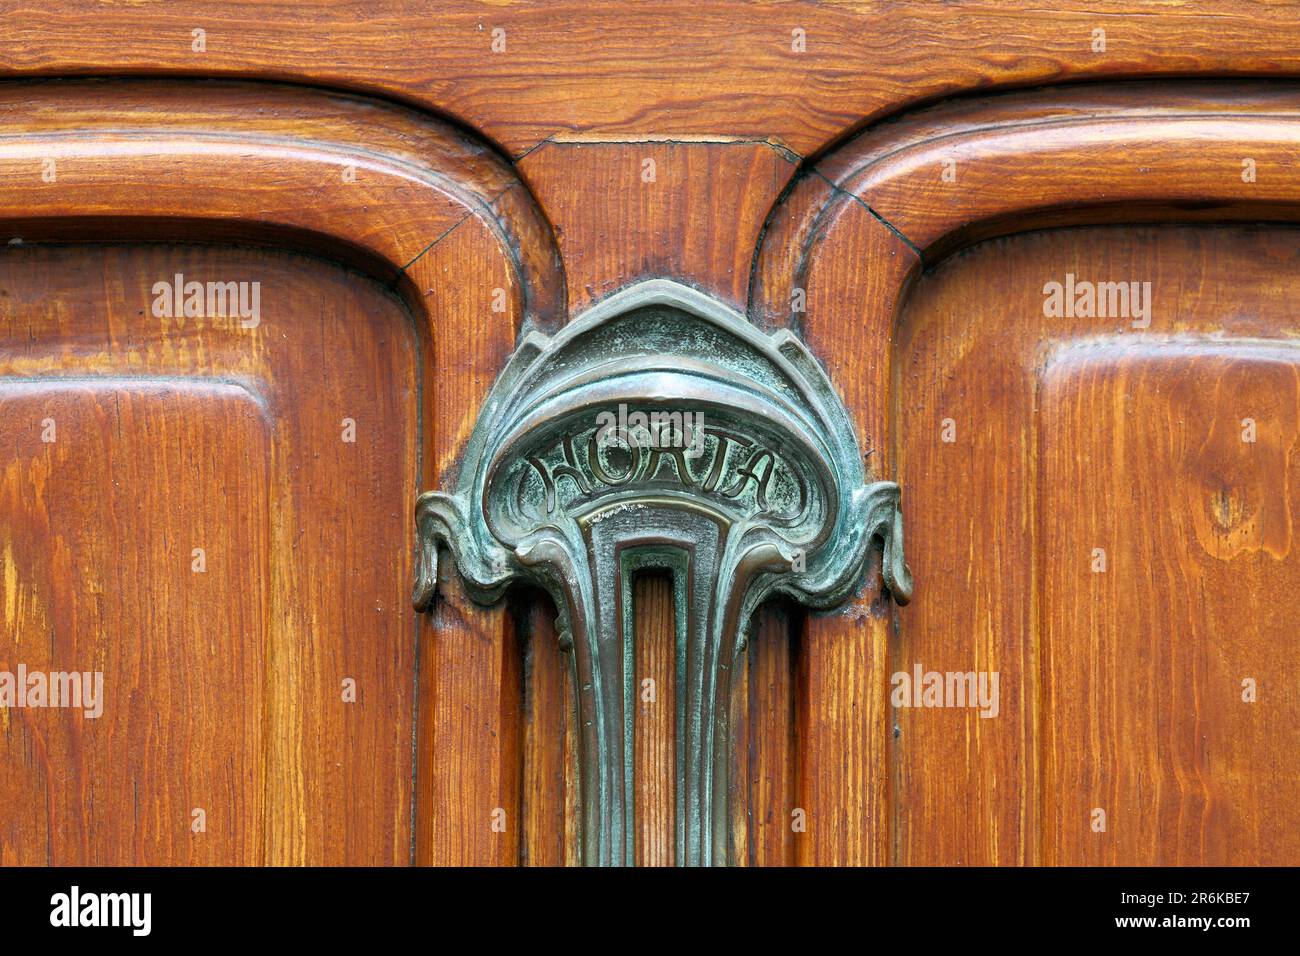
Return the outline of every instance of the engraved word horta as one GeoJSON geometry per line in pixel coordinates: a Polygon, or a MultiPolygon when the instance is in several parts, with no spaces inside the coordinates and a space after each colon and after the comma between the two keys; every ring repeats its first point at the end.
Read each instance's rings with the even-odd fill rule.
{"type": "Polygon", "coordinates": [[[911,596],[911,578],[903,559],[899,490],[895,482],[868,482],[850,420],[828,377],[804,346],[787,330],[766,335],[739,315],[699,292],[671,281],[651,279],[600,302],[553,337],[527,333],[487,398],[465,452],[454,493],[425,492],[415,506],[420,550],[414,602],[422,610],[434,599],[438,546],[447,546],[475,599],[492,603],[516,579],[539,583],[556,600],[562,644],[570,650],[577,698],[582,860],[591,865],[631,864],[634,848],[631,724],[634,712],[632,577],[643,569],[666,569],[673,575],[677,626],[676,860],[683,865],[727,863],[730,679],[756,606],[777,593],[826,609],[859,588],[868,557],[879,548],[883,582],[900,604],[911,596]]]}

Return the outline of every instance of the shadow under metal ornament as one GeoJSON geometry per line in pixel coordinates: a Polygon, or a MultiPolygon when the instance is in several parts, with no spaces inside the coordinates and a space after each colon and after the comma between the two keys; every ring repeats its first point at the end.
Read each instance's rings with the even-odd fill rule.
{"type": "Polygon", "coordinates": [[[822,609],[839,603],[858,587],[872,549],[882,551],[882,576],[895,601],[907,603],[913,584],[904,560],[898,486],[892,482],[868,483],[850,420],[828,377],[802,343],[786,330],[767,336],[731,309],[690,288],[668,280],[649,280],[602,301],[551,338],[532,331],[523,338],[486,400],[468,444],[454,493],[426,492],[415,505],[420,554],[413,603],[423,611],[434,598],[439,544],[447,545],[474,599],[491,604],[513,580],[531,580],[555,599],[562,645],[572,651],[578,714],[582,861],[600,866],[634,862],[632,719],[634,714],[633,576],[642,569],[666,569],[673,575],[676,610],[676,861],[689,866],[727,863],[730,681],[755,608],[776,593],[822,609]]]}

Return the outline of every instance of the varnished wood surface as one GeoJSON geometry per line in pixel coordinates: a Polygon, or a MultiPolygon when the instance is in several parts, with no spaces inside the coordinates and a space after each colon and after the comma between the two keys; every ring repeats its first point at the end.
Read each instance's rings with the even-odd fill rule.
{"type": "Polygon", "coordinates": [[[566,840],[567,751],[571,750],[567,714],[572,709],[566,679],[566,658],[555,632],[554,609],[539,593],[524,596],[519,618],[524,618],[523,638],[524,670],[521,688],[524,694],[522,771],[523,833],[520,848],[520,864],[531,866],[562,866],[570,861],[566,840]]]}
{"type": "Polygon", "coordinates": [[[732,726],[738,747],[744,747],[745,755],[734,778],[739,793],[732,799],[744,813],[745,848],[733,862],[761,866],[790,866],[796,863],[796,849],[805,831],[796,830],[794,814],[801,807],[798,776],[800,765],[797,735],[798,711],[805,703],[797,694],[798,620],[792,624],[790,609],[782,604],[761,609],[754,624],[746,661],[741,669],[745,679],[745,723],[732,726]]]}
{"type": "MultiPolygon", "coordinates": [[[[1041,91],[947,105],[864,134],[796,183],[772,214],[755,267],[750,314],[758,323],[799,328],[829,369],[855,418],[870,470],[882,477],[901,476],[906,524],[953,512],[966,520],[960,535],[946,528],[945,547],[958,544],[972,561],[988,553],[986,542],[1015,539],[1029,504],[992,518],[994,504],[1010,495],[1022,457],[1015,445],[1000,447],[979,465],[963,458],[962,481],[934,485],[940,500],[918,503],[893,454],[903,401],[928,379],[913,381],[894,346],[898,316],[923,270],[979,236],[1076,221],[1292,219],[1296,213],[1289,169],[1295,138],[1291,89],[1224,83],[1216,88],[1147,85],[1079,92],[1041,91]],[[1246,154],[1275,173],[1248,184],[1241,177],[1246,154]],[[942,158],[958,155],[956,182],[942,181],[942,158]],[[796,289],[806,296],[806,312],[790,307],[796,289]],[[898,222],[874,208],[877,200],[898,222]]],[[[810,821],[804,862],[1068,862],[1077,858],[1038,848],[1042,809],[1031,795],[1041,743],[1034,707],[1050,708],[1023,687],[1008,687],[1001,725],[1018,724],[1024,739],[1015,754],[987,749],[989,730],[974,724],[960,737],[949,728],[924,734],[917,752],[947,755],[912,766],[892,758],[894,738],[907,742],[907,728],[884,702],[897,659],[940,669],[907,643],[907,616],[943,618],[944,653],[951,653],[951,618],[966,620],[981,597],[928,601],[924,560],[909,532],[907,549],[920,582],[915,602],[891,624],[872,591],[838,614],[810,618],[801,648],[800,782],[810,821]],[[974,821],[951,813],[956,804],[973,806],[974,821]]],[[[1011,673],[1038,674],[1037,648],[1027,637],[1029,607],[988,589],[988,614],[966,622],[974,649],[961,671],[1002,663],[1011,673]]],[[[989,363],[978,384],[991,389],[1009,374],[995,347],[966,342],[954,346],[989,363]]],[[[985,296],[975,279],[959,298],[964,313],[1000,315],[1005,302],[985,296]]],[[[1166,289],[1181,285],[1180,269],[1204,269],[1201,259],[1170,257],[1164,265],[1166,289]]],[[[1005,389],[983,393],[980,416],[1013,403],[1005,389]]],[[[983,275],[1015,280],[1018,266],[990,259],[983,275]]],[[[1278,324],[1250,320],[1240,334],[1278,336],[1278,324]]],[[[1216,295],[1231,302],[1238,280],[1225,272],[1216,295]]],[[[1017,348],[1041,344],[1031,329],[1018,328],[1017,348]]],[[[1024,283],[1041,310],[1042,281],[1024,283]]],[[[943,712],[929,726],[958,718],[943,712]]],[[[1216,859],[1208,842],[1201,859],[1216,859]]]]}
{"type": "Polygon", "coordinates": [[[1300,87],[1290,83],[1168,83],[1122,84],[1091,89],[1007,94],[924,110],[893,123],[828,157],[818,171],[869,207],[933,262],[949,249],[985,236],[1059,222],[1074,223],[1117,218],[1174,220],[1290,217],[1300,196],[1300,186],[1288,172],[1300,156],[1294,129],[1300,117],[1300,87]],[[1242,175],[1245,159],[1253,161],[1252,179],[1242,175]]]}
{"type": "Polygon", "coordinates": [[[676,792],[677,678],[677,633],[672,579],[664,574],[642,574],[634,581],[635,623],[635,701],[633,744],[633,767],[635,786],[635,859],[638,866],[673,866],[675,851],[676,792]]]}
{"type": "MultiPolygon", "coordinates": [[[[416,861],[447,865],[513,864],[519,859],[521,831],[525,824],[518,759],[523,743],[521,721],[524,697],[518,681],[522,666],[516,623],[503,607],[483,608],[465,595],[453,568],[445,561],[441,570],[440,597],[434,613],[420,619],[421,716],[416,775],[416,861]]],[[[421,488],[432,488],[453,480],[459,454],[474,425],[479,406],[514,345],[525,314],[512,306],[504,315],[491,312],[492,289],[509,289],[514,278],[509,261],[497,254],[490,229],[477,219],[467,218],[422,256],[409,274],[428,322],[430,347],[425,357],[430,386],[425,392],[426,447],[421,488]]]]}
{"type": "Polygon", "coordinates": [[[108,378],[96,380],[6,379],[0,389],[4,428],[4,642],[0,657],[4,670],[103,672],[102,715],[35,709],[0,709],[0,747],[7,769],[0,783],[5,810],[0,822],[0,860],[4,865],[90,863],[245,863],[261,861],[267,828],[266,767],[258,755],[268,744],[268,728],[259,711],[270,693],[261,630],[268,606],[269,438],[259,402],[236,385],[199,380],[185,386],[108,378]],[[206,575],[192,574],[190,546],[201,541],[213,558],[206,575]],[[51,417],[63,431],[62,441],[41,443],[41,423],[51,417]],[[193,808],[208,812],[206,834],[190,834],[193,808]],[[257,464],[253,467],[228,453],[233,447],[257,464]]]}
{"type": "Polygon", "coordinates": [[[899,709],[892,757],[900,780],[893,818],[899,863],[988,865],[1009,863],[1154,865],[1295,863],[1300,806],[1296,798],[1299,655],[1288,635],[1297,575],[1291,539],[1298,392],[1293,299],[1300,241],[1293,229],[1123,226],[1055,231],[992,241],[949,260],[917,286],[901,319],[897,348],[896,435],[913,567],[926,573],[925,597],[901,610],[888,670],[1000,671],[1000,714],[988,720],[967,709],[899,709]],[[1065,274],[1145,278],[1154,290],[1151,327],[1136,331],[1126,319],[1044,317],[1042,286],[1065,274]],[[1241,699],[1246,677],[1261,687],[1256,703],[1241,699]],[[1244,418],[1256,421],[1257,441],[1242,441],[1244,418]],[[955,442],[942,441],[942,419],[955,421],[955,442]],[[1106,570],[1095,571],[1094,547],[1105,550],[1106,570]],[[1106,812],[1106,831],[1092,829],[1096,809],[1106,812]]]}
{"type": "MultiPolygon", "coordinates": [[[[68,558],[36,546],[51,505],[22,498],[25,432],[11,432],[12,567],[33,576],[6,591],[5,618],[40,633],[39,587],[62,593],[111,558],[111,541],[164,534],[139,506],[178,507],[145,478],[178,474],[242,503],[227,545],[260,556],[206,580],[245,599],[202,621],[220,631],[204,653],[235,663],[255,688],[245,700],[213,686],[146,746],[145,764],[212,729],[193,712],[234,714],[169,785],[167,801],[129,804],[136,840],[70,823],[40,800],[90,783],[40,774],[50,745],[88,754],[75,721],[42,714],[5,726],[22,766],[0,844],[4,861],[267,862],[404,861],[450,864],[568,864],[578,860],[572,681],[548,605],[529,595],[492,609],[473,604],[445,566],[437,606],[407,641],[386,632],[409,577],[408,528],[414,491],[449,484],[485,393],[525,327],[549,330],[636,278],[669,274],[807,339],[846,399],[873,477],[903,479],[919,603],[900,615],[875,587],[830,616],[764,611],[733,687],[733,863],[1098,862],[1294,861],[1294,844],[1270,836],[1293,821],[1285,760],[1262,776],[1250,756],[1295,749],[1285,726],[1241,709],[1222,688],[1233,669],[1261,670],[1273,616],[1226,640],[1224,562],[1249,594],[1285,591],[1289,518],[1260,503],[1287,484],[1285,426],[1260,441],[1273,470],[1254,474],[1224,441],[1224,395],[1245,395],[1287,422],[1290,361],[1247,343],[1180,351],[1176,361],[1067,344],[1045,357],[1059,329],[1018,329],[1013,350],[1041,384],[1041,405],[1024,405],[1019,367],[999,362],[1006,306],[981,299],[985,275],[1009,281],[1044,255],[1106,258],[1136,234],[1133,264],[1194,285],[1186,330],[1207,336],[1229,300],[1238,337],[1272,339],[1287,325],[1261,270],[1212,271],[1203,234],[1231,264],[1252,248],[1277,262],[1289,233],[1133,232],[1128,222],[1295,219],[1296,88],[1218,76],[1300,73],[1300,25],[1282,6],[1117,2],[1049,9],[1026,3],[478,3],[315,4],[311,11],[273,2],[107,6],[68,0],[52,9],[0,6],[0,221],[11,235],[37,240],[196,240],[219,244],[191,261],[273,263],[285,282],[334,290],[333,268],[298,251],[348,265],[361,294],[296,298],[284,341],[250,358],[214,346],[208,330],[118,333],[103,342],[66,318],[88,297],[110,312],[151,252],[61,251],[68,274],[18,303],[14,381],[90,367],[96,386],[5,385],[6,410],[44,401],[93,426],[98,446],[59,450],[58,464],[114,491],[84,506],[115,519],[68,558]],[[1104,502],[1047,513],[1018,497],[1019,465],[1032,458],[1048,486],[1081,487],[1099,462],[1122,488],[1159,475],[1173,498],[1210,503],[1187,518],[1127,505],[1153,531],[1112,551],[1124,565],[1163,565],[1188,598],[1171,601],[1153,576],[1134,586],[1141,630],[1038,556],[1108,530],[1104,502]],[[249,400],[320,374],[313,360],[369,396],[390,433],[346,515],[321,482],[343,464],[315,460],[328,434],[280,420],[320,409],[328,397],[249,400]],[[992,403],[1010,443],[946,473],[911,442],[903,384],[940,388],[910,361],[938,363],[960,345],[980,374],[953,400],[974,415],[992,403]],[[889,673],[910,655],[909,624],[927,665],[1003,666],[1009,675],[998,730],[956,714],[900,714],[888,706],[889,673]],[[972,536],[995,540],[1034,569],[1016,599],[990,585],[925,606],[926,564],[979,560],[972,536]],[[382,726],[340,724],[308,703],[354,651],[383,688],[382,726]],[[409,337],[385,356],[362,340],[357,365],[297,343],[322,313],[379,335],[387,314],[409,314],[409,337]],[[983,272],[943,257],[987,237],[1090,221],[1120,223],[1071,253],[1046,238],[990,246],[983,272]],[[194,787],[224,788],[228,812],[209,819],[222,849],[164,827],[194,787]],[[1115,814],[1110,842],[1073,828],[1080,780],[1115,814]],[[158,450],[157,436],[205,449],[236,447],[269,467],[236,475],[216,451],[191,460],[158,450]],[[349,604],[353,569],[364,561],[383,626],[349,604]],[[923,506],[967,488],[960,537],[923,506]],[[929,311],[949,316],[926,355],[902,351],[929,311]],[[293,520],[338,530],[295,542],[290,563],[274,530],[293,520]],[[972,98],[974,90],[1138,76],[1138,82],[1070,85],[972,98]],[[158,360],[179,384],[113,383],[158,360]],[[1140,735],[1152,723],[1169,733],[1116,751],[1104,734],[1140,735]],[[1123,441],[1109,443],[1073,425],[1093,414],[1123,441]],[[1136,393],[1150,400],[1141,427],[1117,410],[1136,393]],[[338,750],[356,771],[346,789],[325,763],[338,750]],[[975,636],[970,656],[955,655],[954,620],[975,636]],[[1152,698],[1152,671],[1168,673],[1172,700],[1152,698]],[[1171,422],[1211,436],[1194,452],[1171,422]],[[1159,621],[1185,622],[1181,643],[1157,631],[1159,621]],[[1245,155],[1259,164],[1256,183],[1239,177],[1245,155]],[[39,179],[47,159],[59,164],[57,184],[39,179]],[[807,312],[790,310],[793,291],[807,292],[807,312]],[[937,99],[861,135],[855,130],[937,99]],[[1064,726],[1096,726],[1082,744],[1064,726]]],[[[668,863],[673,792],[666,725],[641,713],[637,724],[641,861],[668,863]]],[[[106,620],[132,636],[193,613],[164,573],[157,619],[110,600],[144,578],[117,567],[86,604],[60,599],[79,627],[106,620]]],[[[663,591],[641,588],[639,664],[666,676],[671,620],[663,591]]],[[[161,657],[111,658],[121,646],[75,638],[73,644],[160,688],[161,657]]],[[[107,773],[103,802],[125,809],[127,777],[107,773]]],[[[98,724],[109,751],[141,725],[98,724]]],[[[168,662],[194,659],[199,637],[164,647],[168,662]]],[[[1294,698],[1265,699],[1294,725],[1294,698]]]]}
{"type": "MultiPolygon", "coordinates": [[[[514,175],[490,152],[426,118],[370,101],[267,86],[154,82],[18,83],[4,90],[9,136],[0,187],[8,232],[25,240],[169,238],[248,242],[320,253],[362,266],[401,297],[390,302],[405,318],[406,346],[347,378],[350,387],[391,405],[370,419],[408,442],[403,451],[367,444],[385,463],[371,475],[394,499],[383,504],[340,483],[338,501],[304,469],[312,508],[348,507],[347,522],[369,523],[381,545],[340,526],[343,543],[326,537],[335,512],[315,514],[308,533],[330,543],[329,554],[361,560],[393,590],[372,606],[415,626],[409,607],[410,505],[417,489],[442,482],[475,418],[477,407],[525,321],[542,328],[553,326],[564,293],[550,232],[514,175]],[[35,155],[54,149],[58,177],[45,184],[35,155]]],[[[487,862],[517,859],[520,829],[517,694],[500,695],[519,671],[514,629],[502,612],[480,609],[447,586],[439,628],[421,620],[419,645],[335,613],[334,602],[364,600],[369,592],[345,564],[277,561],[266,631],[268,666],[284,680],[263,698],[270,732],[262,756],[248,765],[266,778],[267,821],[250,855],[216,857],[231,862],[406,861],[413,843],[419,861],[487,862]],[[377,673],[411,693],[396,740],[411,732],[417,659],[421,699],[414,795],[408,744],[389,758],[359,746],[355,758],[370,764],[342,800],[316,779],[314,762],[344,745],[321,735],[319,711],[307,708],[302,695],[322,693],[323,667],[342,644],[360,651],[380,639],[385,653],[370,654],[359,678],[377,673]],[[362,814],[384,814],[386,845],[356,818],[362,814]]],[[[15,361],[22,364],[29,337],[62,354],[90,356],[102,372],[139,372],[134,332],[111,340],[116,353],[84,331],[72,336],[48,317],[71,314],[87,287],[61,280],[26,296],[15,361]]],[[[332,297],[334,312],[295,311],[292,291],[280,303],[277,346],[301,364],[279,374],[308,385],[333,361],[328,340],[302,337],[332,313],[342,325],[366,320],[355,299],[318,282],[318,294],[332,297]]],[[[142,341],[186,378],[248,368],[261,354],[229,351],[229,361],[170,327],[151,331],[146,323],[142,341]]],[[[317,443],[335,436],[339,419],[296,397],[286,410],[311,417],[312,429],[277,430],[279,461],[322,453],[317,443]]],[[[125,278],[103,267],[101,308],[123,308],[122,288],[146,280],[130,270],[125,278]]],[[[278,485],[269,491],[276,512],[300,506],[278,485]]],[[[148,282],[178,271],[159,261],[148,282]]],[[[64,253],[76,276],[77,246],[64,253]]],[[[126,861],[119,847],[99,861],[126,861]]],[[[149,299],[131,306],[147,315],[149,299]]]]}
{"type": "Polygon", "coordinates": [[[562,0],[548,3],[408,0],[380,0],[361,10],[349,0],[324,0],[305,12],[300,5],[269,0],[218,3],[182,0],[161,6],[103,5],[90,0],[63,0],[53,7],[8,0],[0,20],[0,64],[9,75],[168,74],[259,77],[373,92],[447,114],[486,135],[514,157],[550,139],[769,138],[807,158],[854,128],[909,105],[995,84],[1010,86],[1142,76],[1300,73],[1300,25],[1289,5],[1199,0],[1106,0],[1050,6],[1028,0],[934,2],[897,0],[667,3],[629,4],[611,0],[562,0]],[[194,51],[193,30],[206,30],[204,52],[194,51]],[[1106,32],[1105,51],[1093,50],[1095,29],[1106,32]],[[804,53],[793,50],[795,29],[805,31],[804,53]]]}
{"type": "MultiPolygon", "coordinates": [[[[889,599],[871,585],[839,611],[808,616],[801,639],[797,673],[797,809],[804,811],[805,831],[792,837],[798,865],[883,865],[889,862],[891,841],[888,823],[892,787],[887,753],[893,718],[882,690],[888,687],[886,648],[893,628],[889,599]]],[[[917,262],[909,246],[859,202],[838,205],[833,244],[816,239],[817,217],[801,213],[819,207],[833,189],[824,179],[810,178],[788,197],[789,208],[778,206],[757,264],[751,314],[761,324],[767,316],[788,316],[794,288],[807,291],[807,312],[796,316],[793,325],[802,330],[840,390],[862,445],[869,473],[880,479],[894,477],[887,441],[889,348],[893,332],[890,313],[876,313],[869,305],[896,300],[903,279],[917,262]],[[798,243],[785,230],[802,230],[807,223],[809,232],[798,231],[798,243]],[[844,324],[843,315],[861,316],[857,322],[844,324]],[[814,282],[800,270],[816,269],[814,282]]]]}
{"type": "Polygon", "coordinates": [[[359,274],[286,253],[158,244],[141,246],[9,247],[0,261],[0,372],[4,457],[2,666],[104,672],[104,716],[93,721],[66,710],[2,710],[5,766],[0,855],[6,863],[167,864],[405,863],[410,859],[412,738],[415,707],[413,624],[406,585],[412,550],[387,547],[411,536],[407,518],[417,463],[418,337],[407,312],[389,292],[359,274]],[[255,275],[262,284],[262,323],[253,330],[222,318],[155,318],[152,283],[178,272],[194,277],[255,275]],[[356,421],[357,442],[341,441],[343,418],[356,421]],[[205,811],[207,832],[191,833],[193,809],[205,811]],[[41,442],[44,419],[55,420],[54,442],[41,442]],[[193,548],[204,549],[205,571],[193,571],[193,548]],[[355,681],[355,702],[344,701],[344,680],[355,681]]]}
{"type": "MultiPolygon", "coordinates": [[[[0,145],[0,217],[25,238],[225,238],[306,249],[359,265],[386,281],[421,280],[424,254],[463,225],[482,228],[511,266],[505,308],[496,315],[529,313],[542,328],[555,324],[563,301],[563,283],[551,230],[513,171],[481,143],[413,111],[365,98],[269,84],[120,80],[22,83],[0,86],[0,114],[7,124],[0,145]],[[53,162],[51,181],[42,178],[46,162],[53,162]]],[[[477,290],[490,313],[494,285],[477,290]]],[[[423,289],[411,294],[418,312],[423,289]]]]}
{"type": "Polygon", "coordinates": [[[740,310],[745,308],[753,253],[768,213],[796,170],[791,154],[768,143],[565,143],[545,143],[518,161],[519,170],[551,219],[565,268],[571,316],[637,279],[670,276],[700,286],[740,310]]]}

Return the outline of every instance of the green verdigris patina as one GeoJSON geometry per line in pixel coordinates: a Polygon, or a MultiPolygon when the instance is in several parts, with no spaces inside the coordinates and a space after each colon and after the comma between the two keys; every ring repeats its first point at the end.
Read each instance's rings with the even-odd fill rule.
{"type": "Polygon", "coordinates": [[[631,865],[634,853],[632,739],[635,687],[631,590],[634,573],[647,568],[668,569],[673,574],[677,608],[676,861],[689,866],[728,863],[728,701],[731,676],[755,608],[776,593],[822,609],[839,603],[859,586],[871,550],[881,549],[883,580],[896,601],[906,603],[913,584],[903,558],[898,486],[892,482],[868,483],[850,420],[831,382],[805,347],[787,330],[768,336],[734,312],[692,288],[667,280],[649,280],[602,301],[553,337],[526,334],[487,398],[465,453],[455,490],[421,494],[416,509],[420,557],[413,603],[424,610],[434,598],[439,545],[447,546],[475,599],[494,603],[514,580],[530,580],[547,589],[557,603],[562,644],[571,651],[578,701],[582,860],[589,865],[631,865]]]}

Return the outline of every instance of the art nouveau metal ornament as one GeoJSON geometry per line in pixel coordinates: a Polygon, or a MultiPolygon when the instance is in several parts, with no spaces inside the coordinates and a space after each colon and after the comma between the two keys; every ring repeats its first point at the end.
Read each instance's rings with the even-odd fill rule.
{"type": "Polygon", "coordinates": [[[447,545],[474,598],[491,603],[515,580],[530,580],[547,589],[557,603],[561,640],[572,652],[578,700],[582,859],[587,864],[631,864],[634,846],[631,734],[634,686],[632,578],[641,569],[668,569],[674,577],[677,630],[676,860],[689,866],[727,863],[728,684],[755,607],[778,592],[815,607],[832,607],[858,587],[872,548],[881,549],[883,581],[899,604],[909,600],[912,579],[904,562],[898,485],[868,482],[849,418],[827,376],[805,347],[787,330],[767,336],[739,315],[701,293],[672,281],[651,279],[599,303],[552,338],[529,332],[495,383],[469,441],[454,492],[425,492],[415,506],[421,552],[413,603],[422,610],[434,599],[438,546],[447,545]]]}

